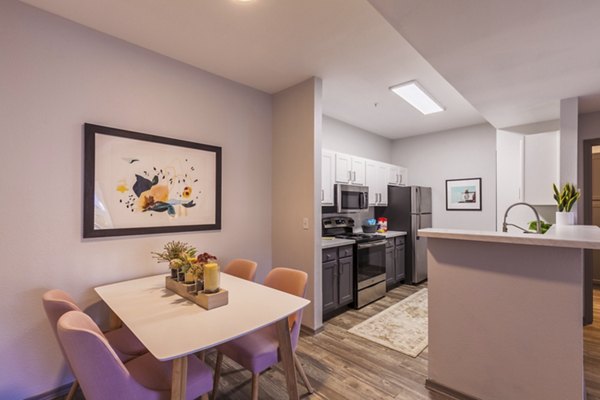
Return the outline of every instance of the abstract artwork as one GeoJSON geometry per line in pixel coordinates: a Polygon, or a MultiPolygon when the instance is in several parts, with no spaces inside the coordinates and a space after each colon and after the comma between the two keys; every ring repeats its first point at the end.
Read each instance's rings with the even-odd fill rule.
{"type": "Polygon", "coordinates": [[[84,219],[83,237],[97,237],[205,230],[219,230],[221,223],[221,148],[203,144],[90,124],[85,124],[84,219]]]}
{"type": "Polygon", "coordinates": [[[469,179],[458,179],[446,180],[446,210],[467,211],[482,211],[481,192],[481,178],[471,178],[469,179]]]}

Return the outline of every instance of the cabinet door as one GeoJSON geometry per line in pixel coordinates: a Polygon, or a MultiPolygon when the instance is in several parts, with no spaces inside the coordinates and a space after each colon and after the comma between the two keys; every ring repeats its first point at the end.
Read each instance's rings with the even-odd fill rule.
{"type": "Polygon", "coordinates": [[[337,260],[322,263],[322,293],[323,313],[334,311],[338,305],[338,295],[337,272],[337,268],[338,264],[337,260]]]}
{"type": "Polygon", "coordinates": [[[351,257],[339,258],[339,272],[338,276],[339,280],[339,290],[338,288],[339,299],[338,304],[341,306],[349,304],[353,301],[353,258],[351,257]]]}
{"type": "Polygon", "coordinates": [[[351,161],[352,181],[354,184],[361,185],[365,185],[365,159],[356,157],[352,157],[351,161]]]}
{"type": "Polygon", "coordinates": [[[385,164],[378,164],[377,169],[377,184],[379,196],[378,205],[381,206],[388,206],[388,192],[387,188],[388,184],[387,182],[389,167],[385,164]]]}
{"type": "Polygon", "coordinates": [[[345,154],[339,153],[335,153],[335,178],[336,182],[341,183],[349,183],[352,179],[352,167],[351,156],[345,154]]]}
{"type": "Polygon", "coordinates": [[[379,200],[379,193],[378,170],[378,164],[374,161],[368,160],[365,164],[365,185],[368,186],[369,206],[373,206],[377,204],[379,200]]]}
{"type": "Polygon", "coordinates": [[[398,177],[399,181],[398,184],[401,186],[407,186],[408,184],[408,169],[404,167],[399,167],[399,173],[398,177]]]}
{"type": "Polygon", "coordinates": [[[334,205],[334,198],[333,194],[334,186],[334,153],[329,151],[323,150],[322,152],[321,175],[321,205],[334,205]]]}
{"type": "Polygon", "coordinates": [[[400,181],[399,175],[400,175],[399,167],[394,165],[388,165],[388,172],[387,183],[391,185],[398,185],[400,181]]]}
{"type": "Polygon", "coordinates": [[[393,279],[394,283],[400,282],[405,279],[405,247],[403,243],[394,248],[395,254],[394,278],[393,279]]]}
{"type": "Polygon", "coordinates": [[[386,247],[386,285],[389,286],[394,283],[395,275],[395,264],[394,260],[395,254],[395,247],[386,247]]]}

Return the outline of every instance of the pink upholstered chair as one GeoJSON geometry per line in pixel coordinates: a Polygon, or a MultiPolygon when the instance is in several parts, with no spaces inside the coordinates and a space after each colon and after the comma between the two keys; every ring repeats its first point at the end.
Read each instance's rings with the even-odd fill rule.
{"type": "MultiPolygon", "coordinates": [[[[146,348],[142,344],[128,328],[124,326],[104,334],[106,338],[120,359],[124,362],[147,352],[146,348]]],[[[58,341],[57,330],[57,322],[62,315],[70,311],[81,311],[73,299],[65,292],[60,290],[55,289],[45,292],[42,297],[44,309],[53,331],[58,341]]],[[[77,379],[73,384],[65,400],[71,400],[76,392],[78,384],[77,379]]]]}
{"type": "MultiPolygon", "coordinates": [[[[57,334],[69,362],[78,378],[86,400],[126,399],[131,400],[169,400],[171,395],[172,362],[160,362],[149,353],[145,354],[123,363],[111,346],[106,338],[89,316],[80,311],[69,311],[60,318],[57,325],[57,334]]],[[[192,356],[188,358],[188,373],[186,399],[194,399],[200,396],[204,399],[208,398],[207,394],[212,388],[212,378],[210,369],[201,361],[192,356]]]]}
{"type": "MultiPolygon", "coordinates": [[[[213,389],[213,400],[216,398],[223,357],[224,354],[252,372],[252,400],[258,399],[259,374],[280,361],[278,350],[279,345],[275,325],[271,325],[232,341],[219,346],[217,356],[213,389]]],[[[280,267],[272,269],[265,279],[264,285],[276,289],[298,296],[304,297],[306,292],[307,276],[305,272],[293,269],[280,267]]],[[[294,353],[298,343],[303,310],[299,310],[298,312],[290,315],[288,320],[295,365],[310,394],[314,391],[310,384],[301,364],[294,353]]]]}
{"type": "Polygon", "coordinates": [[[249,260],[241,259],[233,259],[223,270],[223,272],[240,278],[245,280],[254,281],[255,276],[257,267],[257,263],[253,261],[249,260]]]}

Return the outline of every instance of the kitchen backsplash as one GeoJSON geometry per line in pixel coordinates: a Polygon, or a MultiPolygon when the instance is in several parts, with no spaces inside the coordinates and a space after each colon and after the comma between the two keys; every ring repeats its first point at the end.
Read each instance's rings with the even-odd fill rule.
{"type": "Polygon", "coordinates": [[[370,207],[366,210],[360,212],[352,213],[345,213],[341,214],[334,211],[334,207],[322,207],[322,216],[323,218],[335,216],[340,215],[347,216],[353,218],[355,222],[355,227],[354,231],[362,231],[361,225],[369,219],[374,217],[374,207],[370,207]],[[333,210],[326,210],[331,209],[333,210]]]}

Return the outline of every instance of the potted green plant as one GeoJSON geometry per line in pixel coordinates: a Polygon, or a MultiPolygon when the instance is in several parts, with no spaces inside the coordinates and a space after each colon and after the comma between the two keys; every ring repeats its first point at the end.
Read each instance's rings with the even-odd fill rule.
{"type": "Polygon", "coordinates": [[[574,204],[580,196],[580,192],[572,183],[567,183],[559,190],[555,183],[553,184],[554,198],[557,203],[558,210],[556,213],[556,226],[569,225],[573,225],[575,217],[573,212],[571,211],[574,204]]]}
{"type": "Polygon", "coordinates": [[[162,252],[152,252],[153,257],[159,262],[168,262],[171,270],[171,277],[178,280],[182,280],[183,276],[189,267],[191,262],[190,259],[195,259],[197,250],[192,246],[184,242],[176,241],[172,241],[165,244],[162,252]]]}

